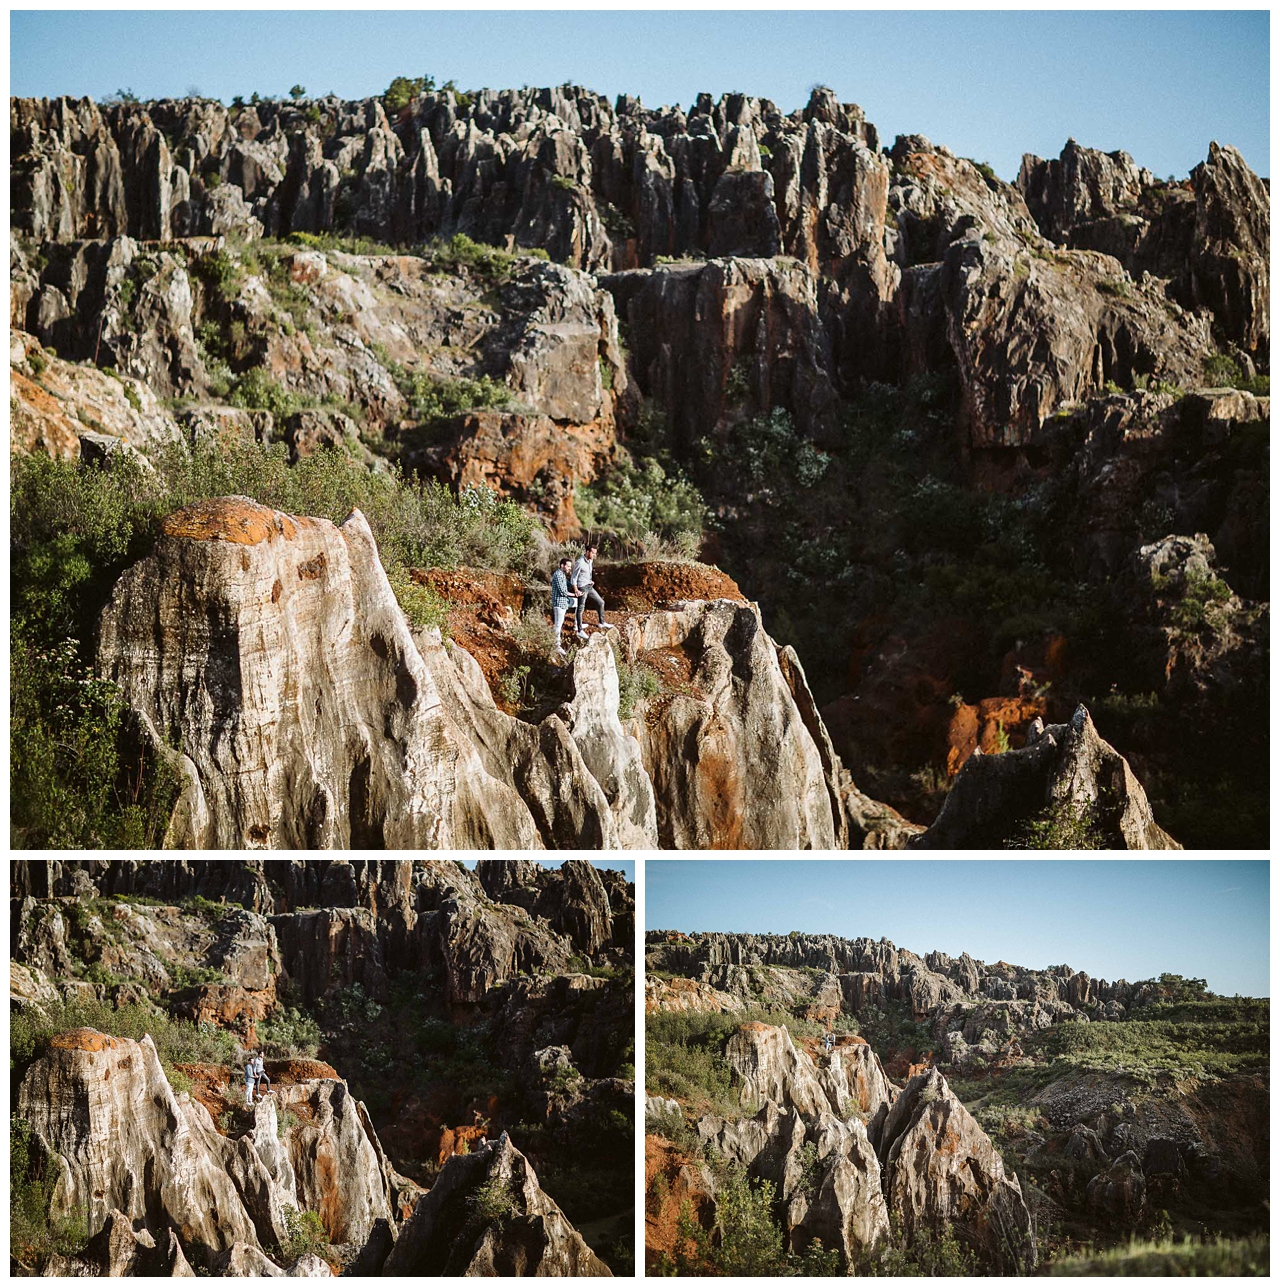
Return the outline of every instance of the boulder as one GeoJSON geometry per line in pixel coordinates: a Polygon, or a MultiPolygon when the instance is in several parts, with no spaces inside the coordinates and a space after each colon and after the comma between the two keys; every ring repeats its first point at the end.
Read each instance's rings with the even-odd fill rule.
{"type": "Polygon", "coordinates": [[[498,1141],[470,1154],[450,1158],[403,1228],[382,1269],[383,1276],[612,1276],[607,1266],[588,1247],[557,1206],[540,1187],[532,1167],[504,1133],[498,1141]]]}
{"type": "Polygon", "coordinates": [[[912,1077],[893,1105],[883,1126],[877,1151],[884,1174],[884,1189],[889,1208],[897,1214],[908,1242],[923,1229],[938,1237],[949,1228],[978,1254],[983,1266],[999,1273],[1028,1273],[1035,1269],[1037,1257],[1029,1213],[1016,1176],[1006,1172],[1000,1154],[955,1095],[938,1069],[931,1069],[912,1077]]]}
{"type": "Polygon", "coordinates": [[[168,834],[175,844],[244,848],[394,845],[424,847],[485,843],[528,849],[536,844],[536,832],[516,793],[484,772],[475,751],[452,724],[385,577],[368,524],[358,510],[339,528],[324,520],[290,518],[241,497],[199,503],[168,518],[153,554],[124,573],[104,614],[99,660],[178,770],[184,790],[168,834]]]}
{"type": "Polygon", "coordinates": [[[912,848],[964,848],[997,845],[1013,833],[1018,823],[1047,808],[1064,808],[1092,816],[1107,846],[1131,849],[1165,849],[1182,847],[1157,825],[1145,794],[1126,760],[1099,736],[1087,709],[1080,705],[1068,724],[1048,725],[1038,739],[1022,749],[971,757],[962,767],[935,823],[908,843],[912,848]]]}

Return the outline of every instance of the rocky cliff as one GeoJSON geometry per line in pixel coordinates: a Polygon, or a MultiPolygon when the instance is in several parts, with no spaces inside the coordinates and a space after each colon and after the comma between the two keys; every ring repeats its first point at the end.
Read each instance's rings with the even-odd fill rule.
{"type": "MultiPolygon", "coordinates": [[[[1267,618],[1268,190],[1232,148],[1215,144],[1185,182],[1161,182],[1126,157],[1068,144],[1057,161],[1026,157],[1016,184],[915,134],[885,146],[861,109],[819,88],[796,113],[739,93],[659,110],[567,88],[423,94],[390,114],[381,99],[224,106],[204,99],[99,106],[88,100],[11,100],[15,240],[11,252],[12,451],[169,473],[210,442],[277,449],[294,463],[334,453],[382,477],[389,463],[462,493],[484,487],[537,513],[552,539],[578,536],[586,513],[621,552],[674,525],[731,573],[796,660],[791,703],[753,661],[750,696],[677,693],[624,734],[572,692],[607,692],[583,673],[558,685],[583,727],[514,727],[491,715],[466,653],[479,662],[501,707],[500,680],[528,662],[510,637],[485,641],[501,669],[456,636],[450,666],[419,638],[420,666],[403,640],[369,670],[373,691],[404,668],[388,750],[372,745],[370,710],[283,714],[304,765],[230,806],[234,820],[205,820],[189,768],[172,839],[268,843],[374,843],[393,795],[402,843],[897,846],[932,820],[972,751],[1023,750],[1033,721],[1068,724],[1081,702],[1151,793],[1159,830],[1197,843],[1255,843],[1261,834],[1258,721],[1267,618]],[[1163,623],[1129,622],[1131,569],[1147,545],[1205,537],[1216,552],[1163,623]],[[716,817],[708,793],[768,806],[749,756],[786,761],[776,823],[716,817]],[[438,765],[413,740],[434,692],[462,734],[441,734],[438,765]],[[1240,601],[1230,624],[1201,611],[1205,576],[1240,601]],[[1198,654],[1195,685],[1151,683],[1152,667],[1198,654]],[[1220,734],[1195,758],[1185,734],[1209,713],[1220,734]],[[262,809],[283,795],[296,813],[278,837],[262,809]],[[333,746],[331,720],[351,714],[361,736],[333,746]],[[408,760],[433,780],[388,785],[408,760]],[[801,568],[830,591],[819,612],[801,568]],[[466,795],[491,779],[501,785],[475,808],[466,795]]],[[[178,583],[158,625],[112,608],[99,657],[170,751],[214,714],[163,710],[156,682],[112,661],[196,606],[178,583]]],[[[263,663],[278,664],[267,618],[297,609],[351,654],[325,577],[289,595],[272,542],[252,542],[245,576],[283,587],[263,621],[263,663]]],[[[178,560],[230,612],[250,586],[215,589],[190,533],[129,573],[141,593],[178,560]]],[[[324,552],[340,580],[354,546],[306,529],[300,566],[324,552]]],[[[636,647],[660,653],[687,629],[655,622],[636,647]]],[[[703,585],[646,604],[716,599],[703,585]]],[[[180,747],[201,785],[213,765],[180,747]]],[[[415,570],[442,585],[454,567],[415,570]]],[[[97,620],[75,635],[87,655],[97,620]]]]}
{"type": "Polygon", "coordinates": [[[633,897],[621,874],[573,861],[555,869],[524,861],[482,863],[475,873],[453,863],[88,861],[15,864],[11,892],[14,956],[10,968],[16,1070],[12,1111],[21,1128],[24,1160],[15,1176],[26,1214],[13,1235],[19,1269],[46,1273],[445,1274],[483,1265],[503,1274],[604,1274],[626,1263],[629,1244],[591,1235],[606,1261],[585,1242],[553,1194],[596,1223],[630,1201],[631,1084],[625,1062],[631,1034],[633,897]],[[245,1108],[240,1063],[254,1049],[265,1052],[272,1094],[245,1108]],[[594,1159],[574,1163],[589,1138],[594,1159]]]}
{"type": "Polygon", "coordinates": [[[1096,978],[1065,965],[1039,970],[936,952],[921,956],[888,942],[817,935],[683,934],[653,930],[646,944],[647,1080],[647,1257],[651,1270],[735,1265],[749,1236],[775,1272],[862,1267],[880,1259],[883,1272],[1022,1272],[1085,1243],[1108,1246],[1165,1225],[1189,1237],[1207,1219],[1241,1231],[1265,1225],[1269,1150],[1269,1004],[1264,1000],[1213,997],[1202,982],[1170,974],[1134,983],[1096,978]],[[781,1240],[770,1254],[767,1236],[740,1213],[765,1198],[781,1240]],[[1161,1043],[1174,1030],[1184,1034],[1176,1048],[1161,1043]]]}

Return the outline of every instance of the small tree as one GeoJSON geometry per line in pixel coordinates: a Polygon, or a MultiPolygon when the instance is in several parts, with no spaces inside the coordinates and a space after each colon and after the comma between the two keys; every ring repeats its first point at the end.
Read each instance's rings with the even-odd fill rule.
{"type": "Polygon", "coordinates": [[[300,84],[296,84],[290,88],[289,93],[292,100],[297,101],[303,98],[306,94],[306,87],[300,84]]]}
{"type": "Polygon", "coordinates": [[[135,104],[140,101],[135,92],[130,88],[128,89],[122,88],[117,90],[115,96],[121,103],[128,104],[135,104]]]}

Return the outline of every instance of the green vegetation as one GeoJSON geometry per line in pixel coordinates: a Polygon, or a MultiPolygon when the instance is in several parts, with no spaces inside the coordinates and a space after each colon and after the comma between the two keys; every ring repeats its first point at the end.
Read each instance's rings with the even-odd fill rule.
{"type": "Polygon", "coordinates": [[[1269,375],[1246,377],[1236,359],[1228,354],[1218,353],[1206,359],[1204,365],[1204,378],[1209,387],[1223,388],[1227,387],[1240,389],[1261,396],[1269,396],[1269,375]]]}
{"type": "Polygon", "coordinates": [[[48,1155],[23,1118],[10,1117],[10,1231],[11,1255],[18,1264],[29,1270],[35,1269],[53,1254],[72,1255],[82,1249],[88,1239],[86,1212],[57,1218],[50,1215],[51,1199],[58,1175],[55,1159],[48,1155]]]}
{"type": "Polygon", "coordinates": [[[386,368],[409,405],[410,416],[418,422],[420,437],[429,441],[458,416],[474,410],[510,407],[514,395],[506,384],[485,375],[478,379],[460,378],[440,378],[424,372],[409,372],[399,363],[389,362],[386,368]]]}
{"type": "Polygon", "coordinates": [[[257,1030],[264,1052],[275,1058],[315,1058],[324,1035],[314,1016],[295,1007],[281,1008],[267,1020],[260,1023],[257,1030]]]}
{"type": "Polygon", "coordinates": [[[657,696],[661,690],[661,679],[653,668],[642,662],[631,664],[624,660],[619,646],[615,641],[613,647],[619,682],[619,718],[629,719],[640,702],[657,696]]]}
{"type": "Polygon", "coordinates": [[[48,364],[47,359],[42,351],[37,349],[30,352],[26,359],[34,377],[38,380],[43,374],[48,364]]]}
{"type": "Polygon", "coordinates": [[[417,97],[434,92],[436,87],[435,78],[429,75],[417,77],[395,76],[382,96],[385,110],[390,115],[395,115],[401,112],[417,97]]]}
{"type": "Polygon", "coordinates": [[[951,1227],[946,1228],[940,1236],[924,1228],[908,1243],[894,1221],[890,1244],[877,1259],[869,1260],[858,1269],[871,1276],[914,1277],[958,1277],[975,1275],[980,1272],[974,1254],[960,1243],[951,1227]]]}
{"type": "Polygon", "coordinates": [[[643,542],[655,537],[671,542],[692,558],[702,540],[707,518],[706,504],[694,485],[681,470],[665,468],[655,457],[643,456],[635,461],[624,455],[612,471],[591,485],[579,485],[575,492],[575,508],[585,528],[598,535],[643,542]]]}
{"type": "MultiPolygon", "coordinates": [[[[156,454],[151,471],[124,457],[90,470],[40,455],[13,459],[11,478],[11,841],[17,847],[158,847],[176,796],[176,781],[131,725],[115,688],[93,674],[91,641],[113,585],[124,568],[149,552],[165,515],[201,499],[243,494],[282,511],[343,521],[357,507],[371,524],[386,571],[404,592],[406,567],[466,564],[499,569],[525,568],[533,557],[537,519],[485,488],[466,489],[456,498],[438,483],[410,481],[396,470],[374,475],[339,451],[321,451],[290,466],[284,445],[208,444],[156,454]]],[[[431,621],[439,609],[411,591],[406,605],[417,621],[431,621]]]]}
{"type": "Polygon", "coordinates": [[[819,1024],[782,1012],[754,1008],[738,1014],[691,1012],[657,1012],[646,1017],[646,1085],[650,1094],[677,1098],[727,1117],[736,1117],[755,1110],[740,1103],[731,1070],[723,1052],[728,1039],[743,1023],[754,1022],[787,1026],[793,1038],[820,1035],[823,1030],[819,1024]]]}
{"type": "Polygon", "coordinates": [[[365,256],[391,255],[401,253],[397,248],[369,237],[351,234],[294,232],[288,238],[290,243],[301,248],[365,256]]]}
{"type": "Polygon", "coordinates": [[[43,1006],[43,1012],[30,1008],[12,1016],[10,1028],[10,1072],[18,1080],[28,1065],[44,1051],[53,1036],[77,1028],[91,1028],[108,1035],[140,1041],[146,1034],[152,1037],[164,1071],[175,1091],[190,1089],[190,1080],[174,1066],[181,1063],[231,1064],[238,1046],[234,1035],[209,1024],[197,1024],[155,1013],[140,1005],[125,1005],[113,1010],[111,1003],[81,999],[43,1006]]]}
{"type": "Polygon", "coordinates": [[[312,1211],[299,1211],[295,1208],[285,1206],[284,1211],[287,1239],[279,1248],[283,1265],[291,1265],[302,1256],[309,1253],[324,1257],[330,1247],[329,1239],[320,1215],[312,1211]]]}
{"type": "Polygon", "coordinates": [[[1250,1237],[1212,1239],[1204,1242],[1176,1241],[1171,1237],[1152,1241],[1132,1240],[1127,1244],[1103,1250],[1089,1251],[1067,1256],[1049,1263],[1045,1271],[1049,1276],[1132,1276],[1155,1277],[1190,1276],[1270,1276],[1269,1235],[1259,1234],[1250,1237]]]}
{"type": "MultiPolygon", "coordinates": [[[[450,272],[468,270],[495,283],[505,279],[519,261],[519,256],[495,247],[477,242],[460,232],[445,242],[431,244],[424,252],[437,271],[450,272]]],[[[527,250],[521,253],[528,256],[538,252],[527,250]]],[[[539,257],[546,258],[546,252],[542,251],[539,257]]]]}
{"type": "Polygon", "coordinates": [[[478,1187],[468,1198],[474,1220],[484,1225],[492,1223],[500,1227],[518,1211],[514,1196],[501,1177],[495,1176],[478,1187]]]}
{"type": "Polygon", "coordinates": [[[1023,822],[1006,843],[1006,848],[1019,849],[1078,850],[1104,849],[1113,847],[1109,842],[1093,807],[1067,800],[1056,802],[1047,806],[1023,822]]]}
{"type": "Polygon", "coordinates": [[[429,586],[414,580],[407,569],[402,566],[393,569],[388,573],[389,581],[399,604],[411,626],[418,628],[439,628],[443,633],[447,633],[448,602],[429,586]]]}
{"type": "Polygon", "coordinates": [[[183,989],[205,985],[226,983],[228,976],[221,970],[210,967],[188,967],[175,961],[167,967],[174,989],[183,989]]]}
{"type": "Polygon", "coordinates": [[[1267,1068],[1269,1061],[1269,1003],[1264,1000],[1216,1000],[1209,1002],[1182,1002],[1134,1007],[1125,1023],[1063,1023],[1024,1041],[1024,1049],[1053,1061],[1056,1075],[1065,1075],[1071,1069],[1124,1073],[1151,1084],[1161,1072],[1183,1077],[1212,1078],[1267,1068]]]}
{"type": "Polygon", "coordinates": [[[745,1168],[735,1162],[710,1162],[716,1173],[716,1201],[715,1224],[711,1230],[702,1229],[686,1199],[678,1216],[674,1256],[662,1255],[655,1271],[661,1276],[827,1277],[840,1274],[839,1252],[825,1249],[817,1239],[801,1255],[785,1250],[782,1228],[773,1218],[774,1196],[772,1186],[749,1179],[745,1168]]]}

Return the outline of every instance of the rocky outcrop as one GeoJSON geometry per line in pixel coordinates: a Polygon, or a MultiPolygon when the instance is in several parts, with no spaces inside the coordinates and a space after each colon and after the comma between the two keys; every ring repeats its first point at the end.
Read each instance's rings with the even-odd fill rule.
{"type": "Polygon", "coordinates": [[[654,785],[661,845],[676,848],[831,848],[837,842],[837,822],[819,751],[803,721],[755,606],[722,601],[691,603],[628,620],[619,633],[628,660],[642,660],[651,655],[675,656],[687,678],[680,691],[661,696],[637,729],[644,767],[654,785]]]}
{"type": "Polygon", "coordinates": [[[499,1140],[469,1154],[450,1158],[429,1193],[421,1199],[401,1232],[382,1269],[383,1276],[612,1276],[607,1266],[593,1253],[539,1185],[533,1169],[504,1133],[499,1140]]]}
{"type": "Polygon", "coordinates": [[[170,842],[188,846],[276,847],[492,845],[525,848],[536,845],[536,831],[514,791],[486,775],[473,748],[455,732],[383,573],[369,526],[357,510],[340,529],[322,520],[293,519],[241,498],[199,504],[169,517],[154,554],[125,573],[104,616],[99,663],[125,694],[180,772],[184,791],[170,829],[170,842]]]}
{"type": "MultiPolygon", "coordinates": [[[[884,940],[846,939],[824,935],[707,934],[688,936],[650,930],[646,945],[646,1008],[730,1012],[761,1004],[806,1014],[838,1028],[841,1014],[873,1013],[895,1003],[909,1008],[914,1020],[930,1024],[936,1062],[963,1068],[998,1058],[1017,1037],[1081,1016],[1097,1021],[1121,1020],[1133,1006],[1157,999],[1158,987],[1094,978],[1063,965],[1041,971],[936,952],[922,956],[884,940]]],[[[883,1106],[893,1101],[893,1090],[872,1050],[858,1039],[841,1038],[817,1075],[828,1109],[838,1113],[851,1102],[865,1115],[871,1139],[876,1140],[883,1106]]],[[[790,1102],[788,1066],[810,1057],[793,1046],[789,1056],[779,1030],[765,1027],[755,1037],[749,1024],[734,1039],[742,1053],[740,1076],[769,1085],[779,1105],[790,1102]]],[[[816,1092],[801,1080],[800,1099],[813,1104],[816,1092]]]]}
{"type": "Polygon", "coordinates": [[[1134,849],[1182,848],[1156,824],[1147,798],[1126,760],[1099,736],[1087,710],[1081,705],[1069,723],[1047,726],[1024,749],[969,758],[960,772],[934,825],[908,843],[915,848],[983,848],[1006,840],[1018,824],[1048,809],[1068,810],[1092,817],[1100,840],[1107,847],[1134,849]]]}
{"type": "Polygon", "coordinates": [[[1105,154],[1069,141],[1057,161],[1024,156],[1018,184],[1042,232],[1060,244],[1113,254],[1136,279],[1146,272],[1169,280],[1173,295],[1186,306],[1209,308],[1223,337],[1253,358],[1269,359],[1269,191],[1234,148],[1211,143],[1207,159],[1192,170],[1188,183],[1161,183],[1123,152],[1105,154]]]}
{"type": "Polygon", "coordinates": [[[884,1172],[884,1190],[890,1209],[898,1214],[909,1239],[926,1229],[938,1236],[950,1227],[960,1239],[978,1251],[983,1263],[1003,1273],[1030,1273],[1037,1261],[1030,1216],[1016,1176],[1007,1174],[999,1152],[951,1090],[937,1069],[919,1074],[907,1084],[889,1111],[877,1150],[884,1172]]]}
{"type": "MultiPolygon", "coordinates": [[[[28,1069],[18,1093],[17,1111],[59,1168],[51,1207],[54,1216],[78,1214],[86,1219],[91,1234],[98,1234],[114,1211],[131,1220],[155,1221],[176,1231],[186,1257],[207,1265],[240,1243],[257,1250],[285,1239],[283,1206],[291,1191],[281,1186],[251,1140],[231,1141],[219,1133],[205,1108],[185,1094],[175,1095],[165,1077],[150,1037],[135,1042],[82,1028],[52,1038],[49,1050],[28,1069]]],[[[342,1204],[338,1186],[361,1182],[357,1174],[328,1168],[322,1185],[325,1202],[342,1204]]],[[[276,1127],[274,1106],[268,1101],[258,1110],[267,1116],[273,1145],[276,1127]]]]}
{"type": "Polygon", "coordinates": [[[725,431],[731,424],[780,405],[791,409],[802,431],[820,438],[833,433],[836,413],[829,346],[820,320],[816,272],[799,263],[773,259],[716,259],[712,261],[629,271],[601,279],[611,293],[631,347],[631,359],[641,391],[667,409],[669,438],[679,449],[690,450],[701,437],[725,431]]]}
{"type": "MultiPolygon", "coordinates": [[[[904,830],[896,816],[875,817],[835,758],[794,657],[784,672],[754,606],[728,601],[682,603],[627,620],[619,634],[623,658],[674,657],[689,679],[676,694],[662,695],[626,727],[618,720],[619,676],[608,638],[600,633],[578,650],[563,672],[564,702],[535,726],[500,712],[477,663],[461,647],[445,647],[435,632],[410,633],[382,569],[368,525],[357,511],[341,525],[284,515],[243,498],[223,498],[169,515],[153,554],[125,572],[104,615],[99,660],[179,774],[184,788],[170,828],[170,841],[188,846],[451,847],[617,846],[827,848],[873,832],[893,838],[904,830]]],[[[575,894],[563,928],[591,954],[605,938],[603,889],[575,894]]]]}
{"type": "Polygon", "coordinates": [[[974,1249],[980,1264],[991,1271],[1024,1272],[1036,1266],[1030,1218],[1016,1178],[1006,1175],[1000,1155],[935,1070],[913,1079],[901,1093],[889,1082],[869,1046],[861,1042],[841,1047],[819,1062],[793,1045],[786,1028],[751,1022],[732,1034],[724,1051],[744,1106],[755,1110],[753,1116],[729,1120],[706,1114],[696,1125],[704,1147],[777,1188],[788,1245],[801,1251],[814,1239],[839,1252],[846,1268],[875,1254],[890,1236],[890,1214],[907,1242],[951,1228],[974,1249]]]}

